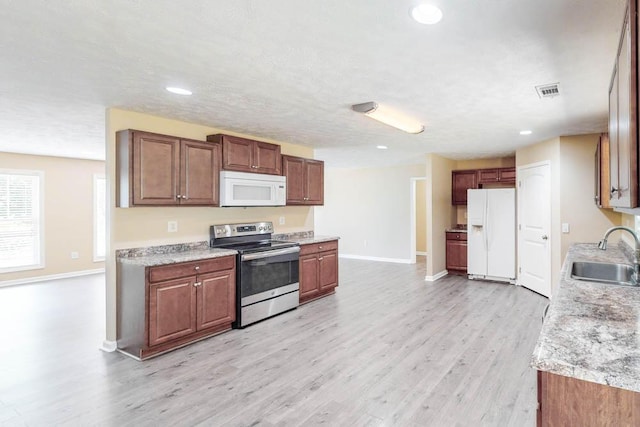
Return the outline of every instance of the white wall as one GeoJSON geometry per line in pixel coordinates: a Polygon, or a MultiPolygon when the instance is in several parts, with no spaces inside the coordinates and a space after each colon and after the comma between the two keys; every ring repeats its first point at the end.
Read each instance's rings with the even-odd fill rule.
{"type": "Polygon", "coordinates": [[[347,169],[326,167],[325,172],[325,205],[315,209],[314,220],[314,230],[316,235],[334,235],[340,237],[340,255],[400,262],[410,262],[412,234],[410,221],[411,213],[411,178],[425,176],[425,165],[420,164],[381,168],[347,169]]]}

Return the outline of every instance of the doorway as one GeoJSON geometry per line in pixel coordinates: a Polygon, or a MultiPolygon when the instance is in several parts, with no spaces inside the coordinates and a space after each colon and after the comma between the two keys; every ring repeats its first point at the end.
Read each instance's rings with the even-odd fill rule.
{"type": "Polygon", "coordinates": [[[518,207],[517,213],[518,219],[518,284],[547,297],[551,297],[551,195],[550,162],[546,161],[518,167],[517,171],[518,189],[517,193],[518,207]]]}
{"type": "Polygon", "coordinates": [[[410,210],[411,214],[411,251],[410,251],[412,263],[416,263],[417,256],[426,256],[427,246],[427,238],[426,201],[426,177],[410,178],[411,204],[410,210]]]}

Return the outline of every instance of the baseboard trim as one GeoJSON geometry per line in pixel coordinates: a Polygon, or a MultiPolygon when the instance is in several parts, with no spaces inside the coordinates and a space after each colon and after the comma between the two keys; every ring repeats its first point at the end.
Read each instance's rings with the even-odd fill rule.
{"type": "Polygon", "coordinates": [[[447,270],[444,270],[432,276],[425,276],[425,281],[433,282],[449,274],[447,270]]]}
{"type": "Polygon", "coordinates": [[[427,256],[427,252],[424,252],[418,251],[417,250],[416,255],[423,256],[427,256]]]}
{"type": "Polygon", "coordinates": [[[0,281],[0,287],[14,286],[19,285],[35,283],[56,280],[90,275],[97,274],[101,274],[105,272],[104,268],[98,269],[77,271],[73,272],[50,275],[43,276],[39,276],[28,278],[4,281],[0,281]]]}
{"type": "Polygon", "coordinates": [[[412,260],[408,259],[387,258],[381,257],[375,257],[355,255],[345,254],[339,254],[339,258],[352,259],[364,260],[380,262],[402,263],[403,264],[411,264],[415,263],[412,260]]]}
{"type": "Polygon", "coordinates": [[[117,342],[115,341],[108,340],[104,340],[99,348],[101,351],[108,352],[115,352],[117,348],[117,342]]]}

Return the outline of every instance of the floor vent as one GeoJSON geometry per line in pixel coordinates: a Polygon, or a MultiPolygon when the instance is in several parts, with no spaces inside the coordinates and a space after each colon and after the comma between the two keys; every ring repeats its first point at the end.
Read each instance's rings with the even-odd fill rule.
{"type": "Polygon", "coordinates": [[[559,83],[555,83],[553,84],[549,84],[537,86],[535,88],[540,98],[550,98],[555,97],[560,95],[559,90],[559,83]]]}

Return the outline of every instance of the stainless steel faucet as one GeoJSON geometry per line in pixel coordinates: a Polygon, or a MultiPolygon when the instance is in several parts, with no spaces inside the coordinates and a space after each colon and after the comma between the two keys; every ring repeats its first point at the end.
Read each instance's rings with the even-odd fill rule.
{"type": "Polygon", "coordinates": [[[640,276],[640,240],[637,235],[635,231],[628,227],[622,226],[615,226],[610,228],[606,231],[603,239],[598,243],[598,248],[602,250],[606,250],[607,246],[607,240],[609,235],[614,231],[619,230],[623,230],[628,232],[634,237],[635,243],[634,259],[633,263],[636,282],[640,276]]]}

